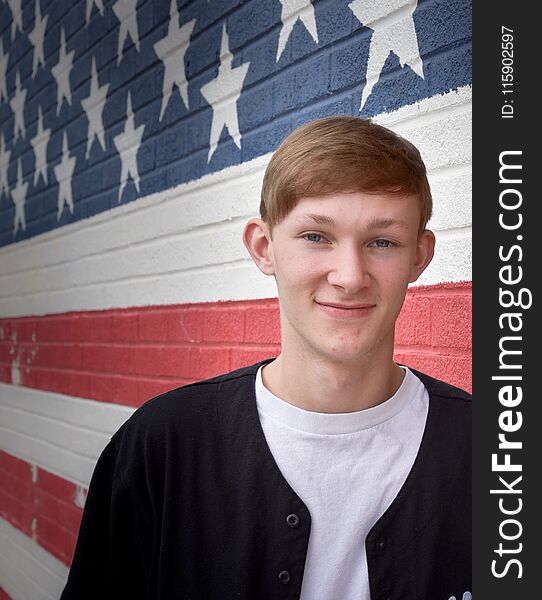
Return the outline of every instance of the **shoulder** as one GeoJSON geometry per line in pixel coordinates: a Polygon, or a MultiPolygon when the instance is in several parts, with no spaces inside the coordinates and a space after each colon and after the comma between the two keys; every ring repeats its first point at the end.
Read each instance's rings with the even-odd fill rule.
{"type": "Polygon", "coordinates": [[[447,439],[449,444],[449,435],[458,440],[462,439],[466,444],[470,444],[472,429],[472,396],[466,391],[460,388],[416,370],[411,369],[415,376],[419,378],[427,389],[429,397],[429,418],[428,422],[435,431],[439,430],[439,436],[442,440],[447,439]]]}
{"type": "Polygon", "coordinates": [[[411,369],[414,374],[420,379],[428,391],[429,399],[429,411],[425,435],[432,447],[440,447],[439,454],[443,457],[447,454],[453,462],[458,461],[462,455],[465,463],[470,463],[472,432],[472,398],[470,394],[462,389],[418,371],[411,369]]]}
{"type": "Polygon", "coordinates": [[[159,488],[168,470],[190,468],[186,465],[213,460],[223,448],[224,431],[235,426],[246,407],[246,403],[258,368],[265,360],[253,365],[174,389],[150,399],[137,409],[112,437],[109,445],[116,458],[116,469],[125,484],[131,487],[143,485],[159,488]],[[198,460],[193,460],[197,454],[198,460]]]}
{"type": "Polygon", "coordinates": [[[413,374],[419,378],[426,388],[431,399],[451,400],[455,400],[465,407],[470,407],[472,400],[472,396],[466,391],[458,387],[452,385],[442,380],[430,376],[424,373],[409,367],[413,374]]]}

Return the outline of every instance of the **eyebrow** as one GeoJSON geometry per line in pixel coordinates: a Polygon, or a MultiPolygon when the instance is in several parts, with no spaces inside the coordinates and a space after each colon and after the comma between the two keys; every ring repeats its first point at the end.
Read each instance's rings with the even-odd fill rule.
{"type": "MultiPolygon", "coordinates": [[[[391,218],[379,217],[374,217],[369,220],[367,224],[367,229],[383,229],[395,226],[405,229],[409,229],[409,225],[405,221],[391,218]]],[[[333,227],[336,225],[334,219],[326,215],[323,215],[311,213],[307,213],[298,219],[303,220],[308,219],[320,225],[325,225],[333,227]]]]}
{"type": "Polygon", "coordinates": [[[408,229],[409,227],[408,223],[402,220],[389,218],[379,218],[375,217],[369,221],[367,229],[383,229],[396,226],[404,229],[408,229]]]}
{"type": "Polygon", "coordinates": [[[303,221],[306,219],[312,220],[314,222],[320,225],[325,225],[332,226],[336,225],[334,219],[328,216],[310,213],[300,216],[298,220],[303,221]]]}

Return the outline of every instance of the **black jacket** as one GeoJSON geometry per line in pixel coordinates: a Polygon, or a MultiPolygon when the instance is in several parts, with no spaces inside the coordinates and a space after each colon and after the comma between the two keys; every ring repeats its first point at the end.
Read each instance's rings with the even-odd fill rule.
{"type": "MultiPolygon", "coordinates": [[[[268,448],[258,415],[254,387],[257,368],[267,360],[212,379],[185,386],[148,401],[118,430],[102,453],[92,477],[72,566],[61,600],[105,599],[220,600],[299,599],[311,524],[309,511],[284,478],[268,448]]],[[[445,600],[471,589],[471,404],[469,394],[414,370],[428,390],[430,399],[427,425],[416,461],[400,492],[366,538],[371,600],[445,600]]],[[[342,519],[341,513],[328,518],[342,519]]]]}

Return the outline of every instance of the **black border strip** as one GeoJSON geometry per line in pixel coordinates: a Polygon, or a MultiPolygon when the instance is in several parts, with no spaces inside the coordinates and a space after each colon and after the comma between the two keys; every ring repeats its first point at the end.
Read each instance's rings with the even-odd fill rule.
{"type": "Polygon", "coordinates": [[[540,149],[534,144],[541,127],[533,106],[539,103],[538,92],[539,68],[535,70],[535,59],[540,53],[537,21],[526,3],[497,1],[490,3],[476,2],[473,13],[473,304],[474,486],[473,526],[474,574],[473,597],[479,600],[510,600],[539,597],[541,571],[538,562],[539,514],[542,510],[540,444],[542,440],[541,397],[534,384],[541,369],[536,346],[541,328],[538,324],[540,293],[539,273],[542,254],[538,240],[542,235],[536,217],[542,194],[538,182],[540,149]]]}

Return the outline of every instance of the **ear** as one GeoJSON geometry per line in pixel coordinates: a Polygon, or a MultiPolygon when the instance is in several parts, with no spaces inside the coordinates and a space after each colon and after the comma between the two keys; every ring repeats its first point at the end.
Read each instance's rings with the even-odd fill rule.
{"type": "Polygon", "coordinates": [[[256,265],[265,275],[275,275],[272,241],[268,225],[261,218],[254,218],[249,220],[245,226],[243,233],[243,242],[256,265]]]}
{"type": "Polygon", "coordinates": [[[415,262],[412,267],[409,283],[415,282],[420,276],[429,264],[433,258],[436,240],[433,232],[426,229],[422,233],[418,238],[415,257],[415,262]]]}

